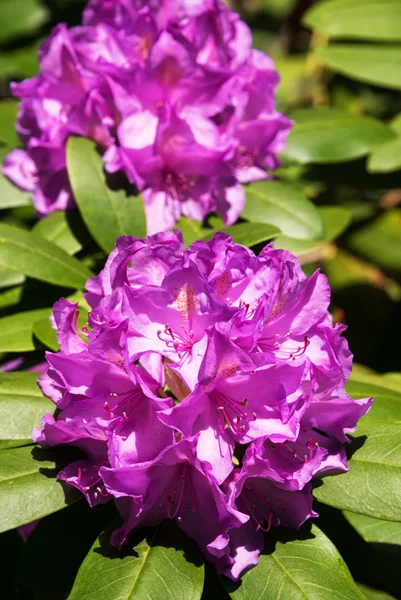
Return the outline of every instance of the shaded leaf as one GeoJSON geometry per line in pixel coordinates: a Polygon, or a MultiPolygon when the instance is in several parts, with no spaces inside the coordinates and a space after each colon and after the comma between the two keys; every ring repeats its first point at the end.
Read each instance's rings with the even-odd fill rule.
{"type": "Polygon", "coordinates": [[[0,102],[0,140],[3,144],[12,148],[19,145],[20,141],[15,129],[15,122],[18,110],[18,105],[16,101],[12,100],[4,100],[0,102]]]}
{"type": "Polygon", "coordinates": [[[250,221],[273,225],[280,229],[283,234],[298,239],[318,239],[323,237],[323,225],[319,214],[314,205],[291,185],[275,181],[261,181],[245,187],[247,202],[242,215],[250,221]]]}
{"type": "Polygon", "coordinates": [[[355,600],[364,598],[357,588],[344,561],[333,544],[316,525],[312,525],[309,533],[307,524],[299,533],[287,529],[281,528],[274,534],[278,538],[274,548],[267,548],[259,559],[259,564],[244,575],[240,584],[235,584],[227,579],[222,579],[230,598],[234,600],[250,600],[256,598],[266,600],[277,600],[282,597],[291,600],[355,600]]]}
{"type": "Polygon", "coordinates": [[[56,480],[55,476],[59,469],[59,465],[54,461],[55,454],[30,446],[0,451],[0,532],[9,530],[31,522],[62,509],[68,504],[78,499],[79,495],[69,488],[67,498],[61,484],[56,480]]]}
{"type": "Polygon", "coordinates": [[[350,247],[359,254],[386,268],[397,269],[401,269],[401,209],[396,209],[386,212],[377,217],[374,221],[359,229],[352,233],[347,240],[350,247]]]}
{"type": "Polygon", "coordinates": [[[229,235],[230,235],[235,243],[250,247],[271,239],[279,235],[280,231],[276,226],[260,223],[240,223],[227,228],[223,227],[213,230],[203,236],[204,240],[211,240],[217,231],[220,231],[229,235]]]}
{"type": "Polygon", "coordinates": [[[122,553],[109,545],[109,537],[116,524],[112,524],[95,543],[81,566],[72,590],[69,600],[124,600],[158,600],[162,598],[171,598],[175,600],[196,600],[201,598],[204,578],[204,570],[202,557],[192,541],[183,534],[173,523],[164,522],[154,530],[140,531],[132,543],[133,548],[122,553]]]}
{"type": "Polygon", "coordinates": [[[68,171],[75,198],[83,219],[89,231],[102,249],[109,253],[114,247],[116,239],[122,235],[133,235],[139,237],[146,235],[146,226],[142,198],[132,195],[128,196],[122,191],[113,191],[106,183],[105,175],[103,171],[103,161],[96,151],[96,144],[90,140],[84,138],[70,137],[67,147],[67,159],[68,171]]]}
{"type": "Polygon", "coordinates": [[[305,15],[303,21],[306,26],[323,33],[330,38],[348,38],[384,41],[401,41],[401,5],[399,0],[351,0],[330,0],[313,6],[305,15]]]}
{"type": "Polygon", "coordinates": [[[83,248],[82,239],[85,239],[85,229],[77,214],[72,213],[74,212],[56,211],[39,220],[32,230],[34,234],[39,236],[52,242],[67,252],[68,254],[73,255],[77,253],[83,248]]]}
{"type": "Polygon", "coordinates": [[[341,110],[326,108],[315,108],[313,109],[298,109],[290,112],[290,117],[295,120],[295,126],[289,135],[284,157],[303,163],[331,163],[348,161],[368,154],[379,145],[391,140],[395,134],[391,129],[381,122],[365,116],[356,116],[341,110]]]}
{"type": "Polygon", "coordinates": [[[395,600],[395,598],[386,593],[386,592],[367,587],[367,586],[358,583],[358,587],[360,590],[368,600],[395,600]]]}
{"type": "Polygon", "coordinates": [[[373,173],[377,172],[386,173],[400,169],[401,169],[401,136],[399,136],[382,145],[378,146],[373,152],[369,158],[367,165],[368,171],[373,173]]]}
{"type": "Polygon", "coordinates": [[[401,446],[399,442],[401,434],[401,421],[394,422],[377,420],[372,417],[363,417],[358,427],[358,436],[351,445],[352,455],[349,461],[350,472],[332,477],[325,478],[322,485],[314,490],[315,497],[322,502],[338,508],[380,519],[401,522],[401,446]]]}
{"type": "Polygon", "coordinates": [[[36,347],[33,338],[33,329],[36,322],[49,317],[51,312],[51,308],[46,308],[23,312],[10,316],[4,317],[0,319],[0,352],[23,352],[36,350],[36,347]]]}
{"type": "Polygon", "coordinates": [[[393,45],[353,44],[334,44],[324,48],[320,48],[315,51],[320,60],[331,69],[356,80],[380,86],[401,90],[401,46],[393,45]]]}
{"type": "Polygon", "coordinates": [[[39,0],[2,0],[1,5],[2,16],[0,34],[0,45],[14,38],[29,35],[36,32],[48,19],[48,11],[39,0]]]}
{"type": "Polygon", "coordinates": [[[32,429],[40,425],[40,420],[45,413],[53,412],[55,407],[51,401],[44,397],[37,383],[38,374],[27,372],[17,372],[13,373],[0,373],[0,448],[8,447],[32,443],[32,429]]]}
{"type": "Polygon", "coordinates": [[[34,323],[33,330],[33,334],[37,337],[39,341],[51,350],[55,352],[59,351],[59,347],[57,339],[56,332],[52,327],[48,317],[38,321],[34,323]]]}
{"type": "Polygon", "coordinates": [[[70,256],[63,250],[56,245],[32,233],[13,226],[0,223],[0,266],[36,279],[62,286],[76,288],[83,288],[87,279],[91,277],[91,273],[81,262],[70,256]]]}

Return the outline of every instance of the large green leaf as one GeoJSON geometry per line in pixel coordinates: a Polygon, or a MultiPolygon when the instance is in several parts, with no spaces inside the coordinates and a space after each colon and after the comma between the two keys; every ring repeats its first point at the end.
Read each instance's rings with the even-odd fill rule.
{"type": "Polygon", "coordinates": [[[394,132],[384,124],[369,117],[363,116],[356,116],[341,110],[326,108],[316,108],[312,109],[297,109],[290,113],[291,118],[295,120],[295,125],[289,136],[284,156],[302,163],[331,163],[347,161],[367,155],[378,146],[390,140],[395,137],[394,132]]]}
{"type": "Polygon", "coordinates": [[[401,270],[401,208],[385,212],[372,222],[357,230],[349,236],[348,241],[351,248],[359,254],[384,267],[401,270]]]}
{"type": "Polygon", "coordinates": [[[315,51],[322,62],[333,70],[356,80],[394,89],[401,90],[401,45],[346,44],[334,44],[324,48],[320,48],[315,51]]]}
{"type": "Polygon", "coordinates": [[[14,147],[19,145],[20,141],[15,129],[15,122],[18,110],[18,106],[17,102],[10,100],[4,100],[0,102],[0,142],[7,146],[14,147]]]}
{"type": "Polygon", "coordinates": [[[31,442],[31,437],[33,428],[39,426],[41,417],[46,413],[54,411],[55,406],[51,401],[44,397],[40,389],[37,384],[38,373],[22,372],[17,372],[13,373],[0,373],[0,448],[22,445],[31,442]]]}
{"type": "MultiPolygon", "coordinates": [[[[21,299],[23,292],[23,286],[18,286],[7,290],[4,292],[0,293],[0,310],[12,306],[18,305],[21,299]]],[[[0,276],[1,278],[1,273],[0,276]]]]}
{"type": "Polygon", "coordinates": [[[401,545],[401,523],[380,520],[346,511],[344,513],[346,518],[366,542],[372,543],[371,542],[401,545]]]}
{"type": "Polygon", "coordinates": [[[86,281],[92,274],[82,263],[69,255],[55,244],[32,233],[13,226],[2,223],[0,227],[0,266],[24,275],[61,286],[76,288],[83,288],[86,281]]]}
{"type": "Polygon", "coordinates": [[[0,265],[0,288],[4,288],[19,285],[25,281],[25,276],[21,274],[6,268],[2,268],[0,265]]]}
{"type": "Polygon", "coordinates": [[[351,576],[345,563],[335,547],[316,525],[312,525],[310,533],[305,525],[299,534],[282,528],[275,534],[278,538],[274,548],[267,547],[264,553],[259,557],[259,564],[244,575],[240,584],[234,584],[224,577],[223,582],[231,599],[236,600],[278,600],[282,598],[289,600],[361,600],[365,597],[357,588],[351,576]]]}
{"type": "Polygon", "coordinates": [[[250,221],[273,225],[280,229],[283,234],[293,238],[302,239],[320,239],[324,234],[322,221],[316,208],[309,200],[289,184],[273,181],[262,181],[245,186],[247,202],[242,215],[250,221]]]}
{"type": "Polygon", "coordinates": [[[1,0],[1,13],[0,44],[3,44],[14,38],[24,36],[28,36],[36,32],[38,28],[42,26],[48,19],[48,11],[39,0],[1,0]]]}
{"type": "Polygon", "coordinates": [[[250,247],[258,244],[278,236],[280,234],[280,230],[273,225],[269,225],[262,223],[240,223],[227,228],[223,227],[219,227],[218,229],[214,229],[204,235],[203,239],[208,240],[212,239],[216,232],[216,231],[220,231],[229,235],[230,235],[235,243],[250,247]]]}
{"type": "Polygon", "coordinates": [[[372,173],[386,173],[401,169],[401,136],[397,136],[397,137],[376,148],[369,158],[367,166],[368,171],[372,173]]]}
{"type": "Polygon", "coordinates": [[[309,257],[313,257],[314,252],[318,251],[321,246],[337,238],[347,227],[350,221],[350,214],[345,208],[338,206],[325,206],[317,209],[323,223],[325,235],[323,240],[300,240],[280,235],[275,240],[275,247],[287,250],[295,254],[302,262],[307,262],[309,257]]]}
{"type": "Polygon", "coordinates": [[[306,14],[303,20],[305,25],[322,33],[331,38],[341,38],[392,41],[401,41],[401,3],[397,0],[331,0],[325,2],[321,2],[312,7],[306,14]]]}
{"type": "Polygon", "coordinates": [[[197,600],[201,598],[204,579],[204,570],[202,558],[192,541],[171,523],[165,522],[154,530],[141,531],[133,542],[132,548],[122,553],[110,546],[108,541],[113,525],[102,534],[93,546],[78,573],[69,600],[157,600],[168,598],[175,600],[197,600]]]}
{"type": "Polygon", "coordinates": [[[23,312],[11,316],[0,318],[0,352],[22,352],[35,350],[36,348],[33,338],[33,329],[36,322],[49,317],[52,309],[46,308],[23,312]]]}
{"type": "Polygon", "coordinates": [[[0,79],[15,77],[21,78],[32,77],[38,72],[38,60],[37,55],[40,44],[45,40],[41,39],[34,41],[32,45],[25,46],[21,48],[5,52],[0,52],[0,79]]]}
{"type": "Polygon", "coordinates": [[[64,250],[70,255],[78,253],[83,247],[83,240],[87,241],[88,235],[85,236],[85,229],[78,215],[72,212],[58,211],[51,214],[39,220],[32,230],[34,234],[39,236],[52,242],[64,250]]]}
{"type": "Polygon", "coordinates": [[[69,175],[75,198],[84,221],[89,230],[101,248],[107,252],[111,251],[115,245],[116,238],[122,235],[133,235],[140,237],[146,235],[146,228],[142,198],[133,195],[127,196],[123,191],[114,191],[107,185],[103,169],[103,162],[96,150],[95,143],[87,139],[70,137],[67,148],[67,162],[69,175]]]}
{"type": "Polygon", "coordinates": [[[323,479],[323,484],[314,490],[315,497],[322,502],[338,508],[380,519],[401,522],[401,447],[400,443],[401,435],[401,421],[381,421],[366,417],[361,422],[358,428],[358,436],[354,441],[351,446],[353,452],[349,462],[350,469],[347,473],[323,479]]]}
{"type": "Polygon", "coordinates": [[[398,374],[388,374],[382,375],[362,373],[354,370],[346,386],[347,391],[353,398],[360,398],[372,396],[375,399],[373,405],[365,420],[372,421],[401,421],[401,382],[397,381],[398,374]]]}
{"type": "Polygon", "coordinates": [[[361,584],[357,584],[359,589],[364,595],[368,600],[397,600],[392,596],[391,596],[385,592],[371,588],[361,584]]]}
{"type": "Polygon", "coordinates": [[[39,341],[47,347],[56,352],[59,350],[56,332],[52,327],[48,317],[35,322],[33,329],[33,334],[37,337],[39,341]]]}
{"type": "Polygon", "coordinates": [[[194,242],[201,239],[205,234],[205,229],[202,229],[202,225],[201,222],[191,219],[185,217],[181,217],[181,218],[175,226],[180,229],[182,233],[185,245],[187,247],[194,242]]]}
{"type": "Polygon", "coordinates": [[[0,532],[15,528],[58,511],[79,498],[77,494],[69,487],[65,493],[63,486],[54,478],[60,467],[54,459],[54,454],[31,446],[1,450],[0,457],[0,532]]]}

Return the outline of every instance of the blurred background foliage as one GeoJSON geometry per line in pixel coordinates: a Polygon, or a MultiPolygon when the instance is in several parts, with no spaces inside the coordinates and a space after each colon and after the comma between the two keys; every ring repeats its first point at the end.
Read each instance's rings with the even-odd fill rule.
{"type": "MultiPolygon", "coordinates": [[[[282,80],[278,91],[278,108],[296,121],[277,175],[280,187],[270,184],[250,187],[244,220],[261,225],[248,239],[249,227],[239,231],[237,240],[254,245],[272,236],[271,225],[277,226],[275,245],[296,252],[308,274],[318,267],[328,276],[333,291],[332,306],[334,317],[350,326],[347,335],[361,373],[401,371],[401,297],[401,0],[231,0],[230,5],[240,12],[253,30],[254,44],[274,58],[282,80]],[[312,234],[299,230],[299,220],[293,226],[269,208],[264,219],[262,210],[270,198],[304,216],[312,234]]],[[[37,48],[60,20],[76,26],[81,20],[83,0],[0,0],[0,159],[19,142],[13,127],[18,105],[10,95],[9,82],[32,76],[37,72],[37,48]]],[[[42,281],[30,270],[29,257],[16,256],[13,269],[0,252],[0,350],[2,363],[23,354],[25,368],[43,359],[44,348],[58,349],[53,332],[49,330],[46,311],[60,295],[71,296],[71,288],[81,287],[79,281],[59,280],[56,285],[51,276],[42,281]],[[18,313],[31,311],[22,323],[18,313]]],[[[367,599],[401,598],[400,563],[401,533],[392,522],[390,534],[373,525],[375,520],[321,506],[321,526],[338,547],[367,599]],[[348,532],[345,538],[338,535],[339,530],[348,532]]],[[[29,197],[0,175],[0,243],[13,236],[9,225],[31,232],[49,254],[46,239],[82,261],[82,276],[103,266],[106,248],[95,234],[93,241],[79,213],[51,215],[37,224],[29,197]]],[[[0,547],[11,565],[22,543],[14,531],[0,536],[0,547]]],[[[183,221],[181,225],[187,242],[205,233],[199,224],[183,221]]],[[[32,577],[40,590],[40,574],[32,567],[32,577]]],[[[211,229],[220,227],[218,217],[208,221],[211,229]]],[[[392,382],[392,390],[401,390],[397,376],[392,382]]],[[[372,374],[372,382],[385,385],[380,377],[372,374]]],[[[65,519],[64,511],[47,519],[65,519]]]]}

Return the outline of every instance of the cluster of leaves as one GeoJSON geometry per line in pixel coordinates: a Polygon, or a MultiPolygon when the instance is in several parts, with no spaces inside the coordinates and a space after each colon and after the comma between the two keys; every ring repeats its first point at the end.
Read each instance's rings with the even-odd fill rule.
{"type": "MultiPolygon", "coordinates": [[[[53,214],[36,222],[29,196],[0,175],[0,363],[23,358],[18,371],[0,373],[0,550],[3,566],[2,597],[31,600],[165,598],[202,600],[277,598],[327,600],[367,598],[374,600],[401,598],[400,560],[401,556],[401,373],[401,359],[398,347],[401,316],[401,112],[401,7],[399,0],[256,0],[234,3],[253,28],[255,43],[274,57],[283,79],[279,91],[279,105],[295,122],[277,179],[247,186],[247,206],[239,222],[228,230],[235,241],[255,248],[274,238],[276,246],[296,253],[309,273],[318,266],[328,275],[333,291],[333,311],[350,326],[349,341],[358,361],[368,366],[355,368],[347,389],[353,397],[375,396],[374,408],[362,421],[350,446],[350,472],[319,482],[314,491],[321,519],[296,533],[280,529],[268,534],[260,565],[245,575],[239,586],[218,577],[204,562],[190,541],[171,523],[139,533],[131,548],[121,554],[108,547],[108,533],[116,516],[109,505],[90,510],[81,499],[58,483],[54,475],[70,457],[57,452],[46,452],[31,445],[31,430],[52,407],[36,385],[37,374],[26,370],[42,360],[45,349],[58,350],[57,341],[48,319],[53,302],[63,295],[80,303],[82,323],[86,322],[86,308],[82,293],[86,279],[101,269],[119,234],[145,235],[145,223],[141,201],[123,180],[106,178],[96,147],[90,140],[71,138],[68,145],[68,170],[79,211],[53,214]],[[42,519],[25,542],[15,529],[38,519],[42,519]]],[[[9,96],[8,81],[33,75],[37,70],[36,53],[41,40],[58,20],[78,21],[83,4],[78,0],[0,0],[2,19],[0,41],[0,158],[19,143],[13,125],[18,106],[9,96]]],[[[204,225],[184,218],[179,224],[187,244],[199,238],[208,239],[223,224],[213,215],[204,225]]]]}

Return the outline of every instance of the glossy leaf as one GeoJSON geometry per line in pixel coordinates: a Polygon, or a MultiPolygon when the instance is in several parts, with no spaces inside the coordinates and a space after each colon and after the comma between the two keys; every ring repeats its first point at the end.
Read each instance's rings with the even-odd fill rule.
{"type": "Polygon", "coordinates": [[[82,239],[86,239],[84,228],[77,215],[71,212],[58,211],[52,213],[38,221],[32,230],[34,234],[39,236],[52,242],[64,250],[71,255],[78,253],[83,248],[82,239]]]}
{"type": "Polygon", "coordinates": [[[143,203],[140,197],[132,195],[128,196],[122,191],[114,191],[107,185],[103,168],[103,161],[97,152],[94,142],[87,139],[70,137],[67,148],[67,161],[69,175],[75,198],[86,226],[102,249],[109,253],[114,247],[117,237],[124,235],[133,235],[139,237],[146,235],[146,226],[144,214],[143,203]]]}
{"type": "Polygon", "coordinates": [[[398,136],[375,149],[369,158],[367,166],[368,171],[372,173],[386,173],[401,169],[401,136],[398,136]]]}
{"type": "Polygon", "coordinates": [[[34,336],[38,338],[39,341],[52,351],[57,352],[59,349],[56,332],[52,327],[48,317],[36,322],[33,327],[33,332],[34,336]]]}
{"type": "Polygon", "coordinates": [[[371,588],[361,584],[357,584],[359,589],[364,595],[368,600],[397,600],[392,596],[391,596],[385,592],[371,588]]]}
{"type": "Polygon", "coordinates": [[[346,518],[366,542],[372,542],[394,544],[401,545],[401,523],[390,522],[372,518],[367,516],[345,511],[344,514],[346,518]]]}
{"type": "Polygon", "coordinates": [[[78,494],[69,488],[66,495],[62,486],[55,477],[59,469],[58,463],[54,461],[54,454],[31,446],[25,446],[0,451],[0,533],[31,522],[62,509],[68,504],[78,499],[78,494]]]}
{"type": "Polygon", "coordinates": [[[350,469],[347,473],[322,479],[324,484],[314,490],[315,497],[320,501],[334,507],[369,516],[379,519],[401,522],[401,446],[399,442],[401,434],[401,421],[381,421],[366,417],[358,425],[357,437],[351,447],[353,452],[349,462],[350,469]]]}
{"type": "Polygon", "coordinates": [[[307,12],[303,20],[305,25],[312,29],[316,29],[330,38],[341,38],[386,41],[401,41],[401,5],[399,0],[329,0],[315,5],[307,12]]]}
{"type": "Polygon", "coordinates": [[[18,285],[24,282],[25,276],[21,274],[6,268],[2,268],[0,265],[0,288],[4,288],[18,285]]]}
{"type": "Polygon", "coordinates": [[[41,418],[46,413],[54,411],[55,406],[51,401],[44,397],[37,383],[38,374],[27,372],[17,372],[13,373],[0,373],[0,448],[15,446],[31,443],[32,429],[40,425],[41,418]]]}
{"type": "Polygon", "coordinates": [[[242,215],[249,221],[273,225],[280,229],[284,235],[299,239],[319,239],[323,237],[323,225],[319,214],[313,203],[300,193],[291,185],[275,181],[261,181],[245,187],[247,202],[242,215]]]}
{"type": "Polygon", "coordinates": [[[310,531],[304,526],[298,534],[290,530],[281,529],[275,534],[278,538],[274,548],[269,548],[260,556],[258,566],[244,574],[241,584],[234,584],[224,577],[223,582],[232,600],[249,600],[253,599],[276,600],[283,598],[290,600],[361,600],[365,597],[358,590],[351,576],[345,563],[335,547],[316,525],[312,525],[310,531]]]}
{"type": "Polygon", "coordinates": [[[68,600],[125,600],[158,600],[162,598],[170,598],[176,600],[197,600],[201,598],[204,578],[203,560],[193,542],[171,523],[165,521],[159,528],[139,532],[132,544],[132,548],[122,553],[108,544],[109,536],[115,525],[106,530],[95,543],[81,566],[68,600]]]}
{"type": "Polygon", "coordinates": [[[18,110],[18,106],[17,102],[10,100],[4,100],[0,102],[0,142],[3,144],[12,148],[19,145],[20,141],[15,129],[15,122],[18,110]]]}
{"type": "Polygon", "coordinates": [[[392,139],[395,134],[391,129],[381,122],[365,116],[356,116],[341,110],[326,108],[317,108],[313,109],[301,109],[295,110],[290,113],[291,118],[295,120],[295,125],[288,138],[287,148],[284,153],[285,157],[303,163],[331,163],[347,161],[367,155],[378,146],[392,139]]]}
{"type": "Polygon", "coordinates": [[[250,247],[276,237],[280,234],[280,230],[276,226],[260,223],[239,223],[241,224],[234,225],[228,228],[223,227],[215,229],[203,236],[203,239],[208,240],[212,239],[216,232],[217,231],[221,231],[230,235],[235,243],[250,247]]]}
{"type": "Polygon", "coordinates": [[[372,222],[354,232],[348,239],[349,246],[359,254],[386,268],[396,269],[401,270],[401,209],[395,209],[384,213],[378,217],[372,222]]]}
{"type": "Polygon", "coordinates": [[[14,38],[32,34],[48,20],[48,11],[39,0],[2,0],[1,5],[1,12],[0,45],[14,38]]]}
{"type": "Polygon", "coordinates": [[[328,206],[326,207],[320,207],[317,209],[323,223],[325,235],[323,240],[300,240],[284,236],[278,236],[275,241],[275,247],[288,250],[293,253],[301,260],[305,262],[312,253],[323,245],[337,238],[347,227],[350,221],[350,214],[345,208],[337,206],[328,206]]]}
{"type": "Polygon", "coordinates": [[[320,48],[316,50],[316,54],[322,62],[333,70],[356,80],[380,86],[399,90],[401,87],[401,46],[395,45],[351,44],[334,44],[324,48],[320,48]]]}
{"type": "Polygon", "coordinates": [[[371,421],[393,421],[401,420],[401,385],[398,390],[397,388],[389,375],[364,375],[356,373],[352,373],[351,377],[346,386],[347,391],[353,398],[374,397],[374,403],[369,413],[364,419],[371,421]]]}
{"type": "Polygon", "coordinates": [[[91,272],[80,262],[69,255],[55,244],[39,237],[35,234],[10,225],[0,223],[0,266],[34,278],[61,286],[76,288],[83,288],[87,279],[91,276],[91,272]]]}
{"type": "Polygon", "coordinates": [[[36,322],[49,317],[52,309],[46,308],[23,312],[11,316],[0,318],[0,352],[19,352],[32,351],[36,349],[35,343],[33,337],[33,329],[36,322]]]}

